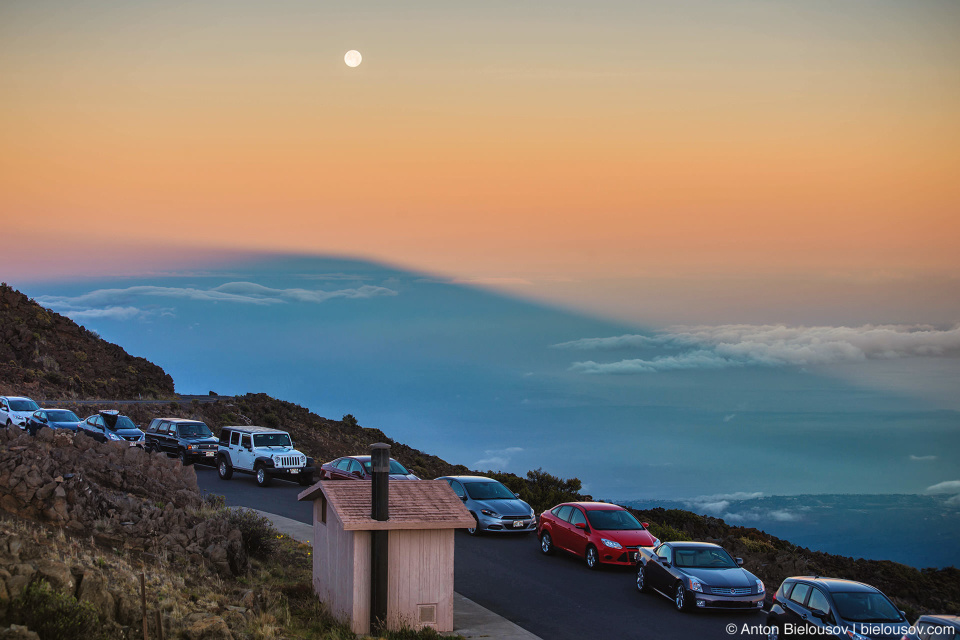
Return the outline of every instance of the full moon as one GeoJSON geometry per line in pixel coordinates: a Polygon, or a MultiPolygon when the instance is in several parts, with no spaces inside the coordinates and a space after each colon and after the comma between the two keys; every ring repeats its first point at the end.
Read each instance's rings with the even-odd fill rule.
{"type": "Polygon", "coordinates": [[[362,57],[359,51],[355,50],[350,50],[345,54],[344,59],[346,65],[352,68],[360,65],[362,61],[362,57]]]}

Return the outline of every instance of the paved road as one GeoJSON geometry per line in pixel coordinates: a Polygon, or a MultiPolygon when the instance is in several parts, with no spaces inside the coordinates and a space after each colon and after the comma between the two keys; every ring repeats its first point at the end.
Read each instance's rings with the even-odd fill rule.
{"type": "MultiPolygon", "coordinates": [[[[456,532],[455,591],[547,640],[619,639],[682,640],[690,639],[717,640],[760,636],[730,635],[725,631],[726,625],[762,624],[765,616],[755,613],[701,612],[682,614],[673,609],[672,603],[659,595],[638,594],[633,586],[634,574],[630,570],[604,569],[592,573],[580,559],[562,555],[547,557],[540,554],[535,536],[484,536],[473,538],[462,532],[456,532]]],[[[258,488],[252,476],[235,474],[231,481],[220,481],[214,468],[197,465],[196,469],[201,490],[224,495],[228,505],[251,507],[308,523],[312,521],[312,505],[295,501],[302,488],[292,483],[277,481],[267,488],[258,488]]]]}

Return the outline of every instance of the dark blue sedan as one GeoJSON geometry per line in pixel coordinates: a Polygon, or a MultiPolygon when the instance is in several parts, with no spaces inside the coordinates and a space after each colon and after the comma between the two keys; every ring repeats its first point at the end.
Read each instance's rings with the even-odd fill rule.
{"type": "Polygon", "coordinates": [[[76,432],[81,421],[72,411],[61,409],[42,408],[31,414],[26,423],[25,427],[30,434],[35,436],[38,430],[43,427],[48,427],[52,429],[65,429],[76,432]]]}

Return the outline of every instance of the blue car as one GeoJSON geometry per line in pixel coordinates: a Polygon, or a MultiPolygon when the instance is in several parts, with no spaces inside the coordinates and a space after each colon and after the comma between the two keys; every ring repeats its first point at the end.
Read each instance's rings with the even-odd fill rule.
{"type": "Polygon", "coordinates": [[[129,417],[120,414],[115,410],[101,410],[98,414],[90,416],[80,423],[79,431],[82,432],[100,442],[110,442],[127,443],[131,446],[145,447],[145,435],[133,422],[129,417]]]}
{"type": "Polygon", "coordinates": [[[35,436],[38,430],[43,427],[47,427],[53,429],[65,429],[76,432],[81,421],[72,411],[61,409],[42,408],[34,412],[27,420],[25,428],[31,435],[35,436]]]}
{"type": "Polygon", "coordinates": [[[528,534],[536,530],[537,521],[534,511],[531,506],[497,480],[479,476],[446,476],[437,479],[445,480],[460,498],[476,520],[476,526],[466,529],[470,535],[477,535],[483,532],[512,532],[528,534]]]}

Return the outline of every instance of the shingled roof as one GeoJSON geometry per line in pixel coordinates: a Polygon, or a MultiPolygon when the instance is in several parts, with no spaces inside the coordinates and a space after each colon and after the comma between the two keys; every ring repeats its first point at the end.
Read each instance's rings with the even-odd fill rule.
{"type": "Polygon", "coordinates": [[[298,501],[324,499],[339,517],[345,530],[434,529],[464,528],[475,526],[475,520],[447,483],[442,480],[408,480],[389,482],[389,521],[375,521],[370,516],[372,483],[364,481],[333,480],[319,482],[299,494],[298,501]]]}

